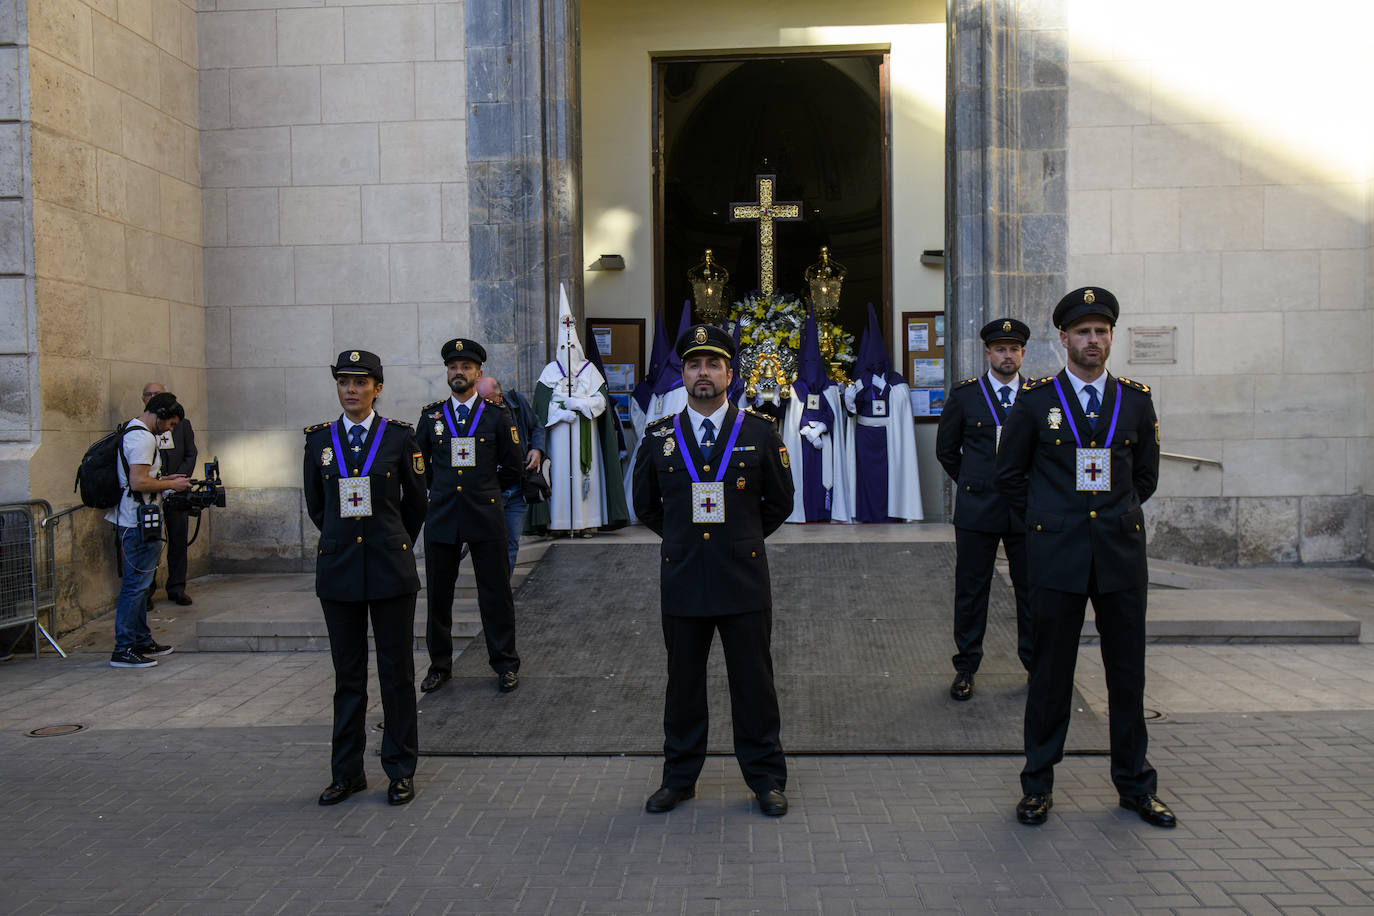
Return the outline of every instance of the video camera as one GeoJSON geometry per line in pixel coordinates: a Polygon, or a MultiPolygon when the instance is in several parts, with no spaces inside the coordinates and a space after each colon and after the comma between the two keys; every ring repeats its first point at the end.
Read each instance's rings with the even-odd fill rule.
{"type": "Polygon", "coordinates": [[[170,494],[163,499],[164,507],[169,507],[198,517],[203,509],[214,507],[224,508],[226,504],[226,492],[221,479],[218,458],[204,464],[205,480],[190,480],[191,487],[182,492],[170,494]]]}

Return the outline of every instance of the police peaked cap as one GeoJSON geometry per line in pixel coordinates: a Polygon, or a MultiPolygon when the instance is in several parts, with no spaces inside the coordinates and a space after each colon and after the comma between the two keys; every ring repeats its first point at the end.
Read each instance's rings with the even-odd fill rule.
{"type": "Polygon", "coordinates": [[[685,361],[691,355],[704,353],[721,356],[731,360],[735,354],[735,343],[731,335],[715,325],[699,324],[689,328],[678,338],[675,348],[677,355],[685,361]]]}
{"type": "Polygon", "coordinates": [[[1026,324],[1018,320],[1010,318],[1000,318],[986,324],[980,332],[980,336],[986,345],[991,345],[994,341],[1007,340],[1013,341],[1023,346],[1027,343],[1030,335],[1030,329],[1026,324]]]}
{"type": "Polygon", "coordinates": [[[1061,299],[1055,308],[1052,317],[1053,324],[1061,331],[1066,330],[1074,323],[1085,317],[1094,316],[1105,318],[1112,327],[1116,324],[1119,314],[1119,305],[1115,296],[1109,291],[1100,287],[1083,287],[1070,292],[1061,299]]]}
{"type": "Polygon", "coordinates": [[[383,368],[380,358],[374,353],[363,350],[346,350],[339,354],[335,364],[331,368],[332,375],[336,378],[341,375],[370,376],[380,383],[383,383],[383,368]]]}
{"type": "Polygon", "coordinates": [[[445,343],[441,350],[442,359],[445,364],[455,359],[467,359],[482,364],[488,359],[485,349],[475,341],[461,338],[456,338],[445,343]]]}

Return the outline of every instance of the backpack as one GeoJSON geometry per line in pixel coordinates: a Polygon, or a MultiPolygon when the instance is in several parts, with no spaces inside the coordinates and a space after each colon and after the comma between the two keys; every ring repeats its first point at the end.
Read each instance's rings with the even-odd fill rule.
{"type": "Polygon", "coordinates": [[[127,431],[126,424],[120,424],[115,430],[96,441],[85,452],[78,467],[74,485],[74,492],[79,491],[82,504],[89,507],[104,509],[113,508],[120,503],[124,490],[119,481],[118,472],[115,462],[117,456],[125,471],[126,479],[129,473],[128,464],[122,448],[124,437],[127,431]]]}

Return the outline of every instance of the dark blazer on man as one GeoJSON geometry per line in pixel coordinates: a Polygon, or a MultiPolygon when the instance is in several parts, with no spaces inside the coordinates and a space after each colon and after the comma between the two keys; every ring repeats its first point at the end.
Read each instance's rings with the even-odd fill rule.
{"type": "Polygon", "coordinates": [[[764,539],[778,528],[793,510],[793,479],[784,458],[786,452],[772,422],[747,412],[732,454],[723,455],[738,409],[729,406],[711,454],[701,456],[686,410],[679,414],[689,457],[682,454],[673,432],[673,416],[650,424],[638,452],[633,479],[633,499],[638,519],[661,537],[661,596],[663,613],[672,616],[716,616],[771,609],[771,591],[764,539]],[[702,480],[711,480],[720,461],[729,462],[724,476],[725,516],[724,524],[693,524],[692,483],[685,461],[696,460],[702,480]]]}
{"type": "Polygon", "coordinates": [[[377,435],[381,417],[376,417],[357,457],[348,452],[347,431],[340,420],[307,428],[304,464],[304,490],[308,514],[320,533],[316,561],[316,591],[319,598],[351,602],[386,598],[418,591],[420,585],[414,557],[414,544],[425,518],[425,463],[408,423],[389,419],[369,473],[373,515],[366,517],[340,517],[338,480],[341,461],[347,459],[350,475],[361,469],[377,435]],[[329,426],[336,426],[344,455],[336,454],[329,426]]]}
{"type": "Polygon", "coordinates": [[[1066,370],[1056,376],[1084,447],[1104,447],[1118,398],[1122,403],[1110,454],[1111,490],[1101,492],[1076,490],[1076,441],[1051,377],[1031,381],[1021,390],[1007,420],[996,462],[996,483],[1015,515],[1026,523],[1030,585],[1083,594],[1089,593],[1090,573],[1095,573],[1096,592],[1146,587],[1148,580],[1145,525],[1141,504],[1153,494],[1158,480],[1159,452],[1158,423],[1147,385],[1108,375],[1097,427],[1091,432],[1066,370]]]}
{"type": "MultiPolygon", "coordinates": [[[[506,535],[502,491],[518,482],[524,458],[523,439],[508,409],[486,402],[476,428],[460,428],[459,434],[476,439],[476,466],[464,468],[452,468],[451,453],[453,435],[445,416],[443,400],[424,406],[416,429],[416,441],[424,458],[429,495],[428,511],[425,518],[426,536],[430,541],[448,544],[494,540],[505,541],[506,535]]],[[[474,414],[482,401],[478,398],[473,407],[474,414]]]]}
{"type": "Polygon", "coordinates": [[[529,450],[537,450],[543,455],[547,455],[546,440],[546,429],[541,423],[531,403],[515,389],[503,390],[503,399],[509,409],[519,433],[522,449],[527,454],[529,450]]]}
{"type": "MultiPolygon", "coordinates": [[[[991,392],[991,409],[979,381],[981,377],[960,382],[949,394],[939,419],[936,443],[936,457],[957,487],[953,524],[956,528],[997,533],[1019,530],[1005,499],[994,486],[998,423],[1006,423],[1006,412],[991,392]]],[[[1019,378],[1011,384],[1019,388],[1023,381],[1019,378]]]]}
{"type": "Polygon", "coordinates": [[[170,432],[172,448],[161,448],[162,468],[163,477],[180,474],[195,478],[198,454],[193,427],[189,419],[182,419],[170,432]]]}

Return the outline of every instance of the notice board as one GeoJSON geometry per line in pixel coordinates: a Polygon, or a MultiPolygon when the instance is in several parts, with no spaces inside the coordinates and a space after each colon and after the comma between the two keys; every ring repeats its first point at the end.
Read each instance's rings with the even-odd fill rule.
{"type": "Polygon", "coordinates": [[[609,319],[587,318],[585,322],[584,348],[589,354],[594,343],[604,365],[607,387],[616,411],[624,424],[630,424],[629,407],[631,393],[645,373],[644,349],[645,319],[609,319]]]}
{"type": "Polygon", "coordinates": [[[903,373],[911,390],[912,410],[916,422],[937,422],[944,403],[946,391],[946,337],[945,314],[940,311],[903,311],[899,333],[902,341],[903,373]]]}

